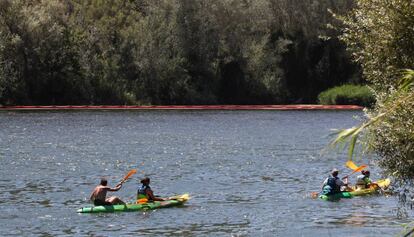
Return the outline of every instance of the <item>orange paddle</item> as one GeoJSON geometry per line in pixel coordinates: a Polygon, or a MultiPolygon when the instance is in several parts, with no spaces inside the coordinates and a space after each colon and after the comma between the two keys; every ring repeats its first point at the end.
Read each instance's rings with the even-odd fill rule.
{"type": "Polygon", "coordinates": [[[127,175],[120,181],[120,185],[121,184],[127,181],[127,179],[129,179],[132,175],[136,173],[137,171],[138,170],[134,169],[130,171],[129,171],[127,175]]]}

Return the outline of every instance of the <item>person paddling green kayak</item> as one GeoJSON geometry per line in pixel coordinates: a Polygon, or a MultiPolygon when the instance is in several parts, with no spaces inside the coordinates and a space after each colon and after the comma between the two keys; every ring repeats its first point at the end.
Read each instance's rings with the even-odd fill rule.
{"type": "Polygon", "coordinates": [[[150,186],[149,187],[150,182],[150,178],[147,177],[143,179],[139,182],[143,185],[137,190],[137,203],[141,203],[157,201],[164,201],[169,199],[160,198],[155,196],[150,186]]]}
{"type": "Polygon", "coordinates": [[[106,179],[102,178],[99,185],[94,189],[90,197],[90,199],[96,207],[97,206],[105,206],[112,205],[125,204],[121,199],[115,196],[114,196],[107,198],[106,197],[108,191],[111,192],[115,192],[121,189],[122,185],[122,182],[118,184],[113,188],[107,186],[108,183],[106,179]]]}
{"type": "Polygon", "coordinates": [[[348,180],[346,176],[343,182],[338,176],[339,172],[339,170],[335,168],[331,171],[330,177],[326,178],[322,185],[322,189],[321,194],[324,195],[333,195],[341,192],[341,188],[343,187],[347,187],[348,183],[348,180]]]}

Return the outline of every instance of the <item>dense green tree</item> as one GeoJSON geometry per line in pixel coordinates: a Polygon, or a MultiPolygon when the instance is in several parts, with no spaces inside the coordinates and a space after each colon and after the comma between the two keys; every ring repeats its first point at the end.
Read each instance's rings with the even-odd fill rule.
{"type": "Polygon", "coordinates": [[[317,94],[324,90],[349,81],[359,83],[359,68],[349,60],[349,57],[345,50],[345,46],[340,42],[337,37],[340,32],[326,25],[332,25],[339,27],[337,22],[328,10],[339,13],[345,12],[352,8],[354,2],[349,0],[333,1],[311,1],[289,0],[270,0],[270,6],[272,18],[272,37],[277,38],[282,37],[291,42],[283,56],[281,66],[284,71],[288,90],[291,94],[289,98],[291,102],[314,102],[317,94]]]}
{"type": "Polygon", "coordinates": [[[358,68],[351,63],[342,43],[336,37],[338,32],[325,26],[338,24],[329,14],[328,7],[337,12],[344,12],[352,7],[351,0],[330,1],[326,0],[301,1],[295,0],[121,0],[39,0],[35,1],[21,0],[1,0],[0,8],[0,104],[214,104],[219,103],[238,104],[308,102],[315,102],[317,94],[327,88],[358,78],[358,68]]]}
{"type": "Polygon", "coordinates": [[[358,127],[343,131],[340,135],[344,138],[351,137],[351,149],[354,145],[357,137],[366,127],[367,133],[367,141],[368,147],[373,149],[379,156],[379,164],[383,167],[385,172],[396,177],[401,181],[413,182],[414,174],[414,71],[405,69],[414,67],[414,2],[410,0],[391,0],[387,1],[377,0],[357,0],[355,9],[345,17],[340,17],[345,25],[342,38],[347,44],[353,55],[356,62],[360,63],[363,69],[363,74],[374,90],[377,97],[376,108],[368,113],[369,121],[358,127]]]}
{"type": "Polygon", "coordinates": [[[414,44],[412,40],[414,37],[414,31],[412,28],[414,24],[414,13],[413,2],[409,0],[393,0],[387,1],[375,0],[371,1],[365,0],[356,1],[357,6],[348,17],[342,18],[346,27],[343,33],[342,38],[347,44],[349,48],[352,52],[355,60],[362,65],[364,77],[371,82],[373,86],[378,92],[382,91],[385,92],[397,85],[401,69],[412,68],[414,64],[414,44]]]}
{"type": "Polygon", "coordinates": [[[41,1],[34,3],[28,3],[24,1],[8,1],[4,0],[1,7],[1,20],[0,24],[2,45],[1,54],[2,65],[1,74],[5,93],[2,99],[14,103],[55,104],[65,103],[78,100],[79,92],[82,83],[79,79],[80,68],[77,62],[79,54],[71,46],[71,33],[67,25],[66,5],[58,1],[41,1]]]}
{"type": "Polygon", "coordinates": [[[131,84],[137,77],[138,71],[133,52],[136,46],[133,41],[137,30],[136,26],[142,17],[140,13],[134,10],[132,3],[125,1],[113,1],[90,0],[86,1],[73,1],[73,9],[70,15],[70,23],[79,55],[79,60],[82,66],[84,82],[89,91],[88,96],[90,103],[105,104],[112,104],[135,103],[136,99],[134,93],[131,89],[131,84]]]}
{"type": "Polygon", "coordinates": [[[182,51],[182,54],[185,59],[185,67],[188,73],[189,79],[189,83],[192,84],[192,89],[188,99],[191,103],[201,104],[206,103],[217,103],[217,88],[218,77],[217,79],[218,62],[219,32],[214,17],[211,13],[214,8],[213,1],[193,0],[178,1],[177,22],[177,26],[179,45],[182,51]]]}

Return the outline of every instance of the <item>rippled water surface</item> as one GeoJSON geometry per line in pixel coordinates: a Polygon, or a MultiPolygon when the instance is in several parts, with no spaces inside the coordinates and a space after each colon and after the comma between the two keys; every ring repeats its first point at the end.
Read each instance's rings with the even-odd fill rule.
{"type": "Polygon", "coordinates": [[[137,111],[123,112],[101,111],[97,112],[0,112],[0,235],[15,236],[41,235],[46,236],[64,235],[119,236],[123,235],[174,236],[385,236],[399,234],[403,222],[397,219],[395,198],[376,196],[329,202],[310,199],[309,192],[317,190],[331,168],[335,166],[349,173],[344,166],[346,155],[323,151],[330,140],[331,129],[348,127],[360,123],[355,117],[362,116],[362,112],[306,111],[202,111],[198,112],[180,111],[137,111]],[[95,214],[76,214],[76,208],[89,205],[88,196],[101,177],[106,176],[111,184],[117,183],[131,168],[138,168],[139,172],[116,195],[127,201],[133,200],[140,177],[146,175],[151,177],[153,188],[156,194],[168,196],[188,192],[193,197],[184,207],[164,209],[146,212],[95,214]]]}

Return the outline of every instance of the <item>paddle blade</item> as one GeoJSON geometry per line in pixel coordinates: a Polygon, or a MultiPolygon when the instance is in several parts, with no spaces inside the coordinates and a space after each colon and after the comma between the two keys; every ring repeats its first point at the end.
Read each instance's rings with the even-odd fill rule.
{"type": "Polygon", "coordinates": [[[122,180],[121,183],[126,181],[128,179],[134,174],[138,171],[135,169],[134,169],[130,171],[129,172],[122,180]]]}
{"type": "Polygon", "coordinates": [[[358,167],[359,166],[355,165],[355,163],[350,160],[349,159],[346,163],[346,166],[351,169],[354,170],[358,169],[358,167]]]}
{"type": "Polygon", "coordinates": [[[186,201],[190,199],[190,197],[188,193],[186,193],[186,194],[174,196],[168,198],[168,199],[173,200],[186,201]]]}
{"type": "Polygon", "coordinates": [[[181,200],[185,200],[186,201],[190,199],[190,197],[188,193],[181,195],[180,198],[181,200]]]}
{"type": "Polygon", "coordinates": [[[354,170],[351,174],[351,175],[357,172],[359,172],[366,168],[368,166],[364,165],[361,165],[361,166],[354,170]]]}
{"type": "Polygon", "coordinates": [[[311,192],[311,198],[314,199],[318,198],[319,196],[319,192],[311,192]]]}

